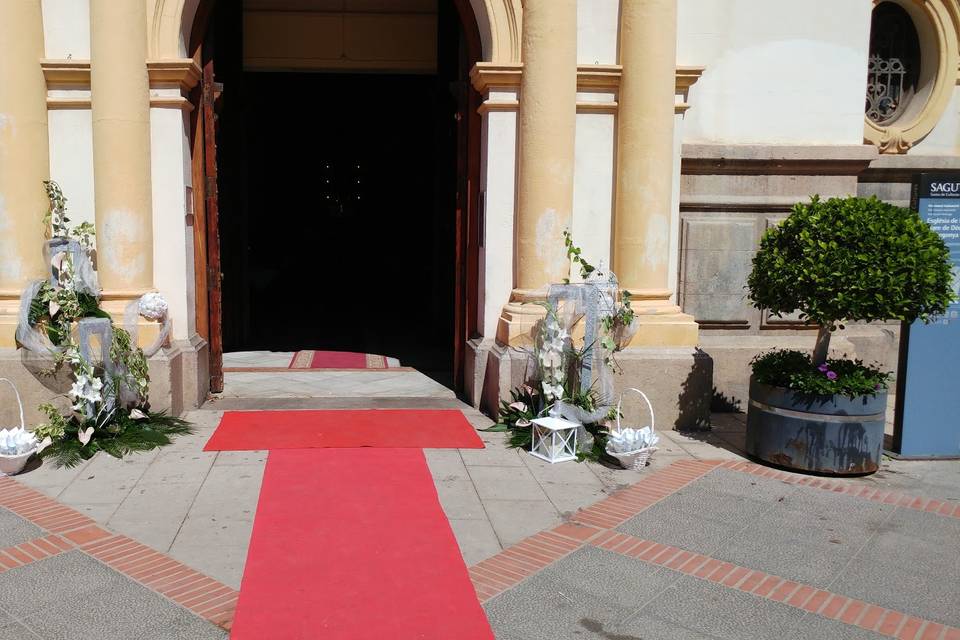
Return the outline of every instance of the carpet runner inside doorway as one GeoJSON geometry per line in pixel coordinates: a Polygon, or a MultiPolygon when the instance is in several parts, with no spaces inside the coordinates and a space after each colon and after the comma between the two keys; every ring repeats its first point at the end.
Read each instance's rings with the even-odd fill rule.
{"type": "Polygon", "coordinates": [[[309,350],[303,350],[295,353],[289,365],[289,369],[386,369],[390,367],[390,363],[386,357],[381,355],[350,352],[309,350]]]}
{"type": "MultiPolygon", "coordinates": [[[[474,590],[453,533],[440,504],[423,452],[415,448],[378,447],[371,435],[393,429],[407,433],[412,440],[428,448],[439,424],[459,435],[454,439],[434,438],[438,446],[484,447],[460,411],[316,411],[324,425],[339,425],[339,447],[329,447],[301,431],[298,437],[304,448],[275,448],[276,431],[283,429],[284,419],[267,429],[272,412],[241,412],[259,418],[259,440],[246,436],[245,445],[269,451],[231,636],[234,640],[291,639],[369,640],[390,638],[493,640],[493,635],[474,590]],[[372,430],[362,428],[361,422],[378,423],[372,430]],[[473,439],[463,439],[468,428],[473,439]]],[[[217,450],[217,441],[227,446],[236,432],[225,419],[205,449],[217,450]]]]}

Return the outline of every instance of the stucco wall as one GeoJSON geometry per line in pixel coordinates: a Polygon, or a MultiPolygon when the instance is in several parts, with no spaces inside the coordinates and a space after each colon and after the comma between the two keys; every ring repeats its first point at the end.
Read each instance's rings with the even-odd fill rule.
{"type": "Polygon", "coordinates": [[[74,225],[84,222],[95,222],[94,201],[92,122],[90,109],[65,109],[48,111],[50,173],[51,179],[59,183],[67,199],[68,216],[74,225]]]}
{"type": "MultiPolygon", "coordinates": [[[[51,179],[59,183],[68,199],[68,214],[72,223],[94,222],[92,127],[90,108],[77,109],[51,109],[48,113],[50,172],[51,179]]],[[[45,56],[49,59],[62,59],[85,60],[90,58],[89,16],[89,0],[43,0],[41,5],[43,20],[45,56]]],[[[55,97],[89,99],[88,88],[63,88],[50,90],[49,95],[55,97]]]]}
{"type": "Polygon", "coordinates": [[[690,91],[690,107],[684,127],[684,142],[791,144],[857,144],[863,141],[863,112],[872,1],[866,0],[728,0],[679,0],[678,63],[707,66],[704,75],[690,91]]]}
{"type": "Polygon", "coordinates": [[[89,0],[42,0],[42,9],[46,58],[63,59],[69,58],[81,60],[90,58],[89,15],[89,0]]]}
{"type": "Polygon", "coordinates": [[[577,54],[578,64],[615,64],[617,60],[619,9],[619,0],[578,0],[577,10],[578,30],[577,54]]]}

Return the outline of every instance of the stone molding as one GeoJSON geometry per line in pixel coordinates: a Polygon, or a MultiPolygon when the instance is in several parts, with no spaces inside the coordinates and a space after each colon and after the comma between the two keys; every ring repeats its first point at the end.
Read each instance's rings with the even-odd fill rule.
{"type": "MultiPolygon", "coordinates": [[[[55,59],[44,59],[39,61],[49,90],[76,90],[79,96],[48,96],[47,103],[49,109],[90,109],[89,90],[90,86],[91,64],[89,60],[55,59]]],[[[165,60],[146,60],[146,66],[151,89],[179,88],[181,96],[151,95],[151,107],[163,107],[191,109],[192,105],[183,95],[193,89],[199,82],[202,72],[197,62],[189,58],[165,60]]]]}
{"type": "MultiPolygon", "coordinates": [[[[523,63],[501,64],[481,62],[476,64],[470,73],[471,81],[475,89],[482,94],[493,89],[519,89],[523,71],[523,63]]],[[[622,70],[621,65],[577,65],[577,89],[581,92],[594,92],[610,91],[613,99],[620,85],[622,70]]],[[[682,113],[688,109],[687,97],[690,87],[698,81],[705,68],[701,66],[678,66],[676,72],[676,93],[680,99],[675,107],[675,113],[682,113]]],[[[616,112],[619,103],[614,99],[608,101],[596,102],[578,100],[577,107],[579,111],[616,112]]]]}
{"type": "MultiPolygon", "coordinates": [[[[519,62],[521,58],[522,0],[470,0],[475,12],[483,46],[484,60],[505,63],[519,62]],[[478,12],[477,6],[484,8],[478,12]]],[[[183,43],[190,40],[190,31],[199,4],[198,0],[147,0],[148,40],[148,55],[156,59],[177,58],[184,55],[183,43]]]]}
{"type": "Polygon", "coordinates": [[[877,149],[870,145],[797,145],[707,144],[693,143],[682,145],[681,173],[685,175],[815,175],[822,176],[845,175],[857,175],[866,169],[878,156],[877,149]]]}
{"type": "Polygon", "coordinates": [[[883,154],[873,161],[865,171],[860,174],[859,178],[861,182],[912,182],[915,174],[922,172],[960,171],[960,158],[953,156],[928,156],[883,154]]]}
{"type": "MultiPolygon", "coordinates": [[[[884,154],[903,154],[928,135],[941,119],[953,95],[955,86],[960,82],[960,0],[891,0],[902,7],[917,22],[918,17],[925,22],[916,26],[921,38],[921,65],[935,64],[929,60],[928,51],[936,51],[935,70],[921,69],[921,77],[929,78],[920,92],[927,93],[924,104],[917,110],[908,113],[886,126],[880,126],[865,117],[864,141],[874,145],[884,154]],[[924,43],[925,34],[927,39],[933,37],[936,41],[924,43]]],[[[874,6],[883,0],[873,0],[874,6]]]]}

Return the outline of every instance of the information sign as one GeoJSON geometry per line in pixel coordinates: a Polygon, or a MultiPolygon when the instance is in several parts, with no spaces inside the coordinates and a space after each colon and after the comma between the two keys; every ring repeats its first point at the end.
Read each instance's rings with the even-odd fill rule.
{"type": "Polygon", "coordinates": [[[960,173],[947,174],[919,174],[913,184],[912,207],[944,240],[950,250],[954,276],[953,285],[958,298],[944,314],[930,319],[929,324],[919,321],[904,329],[901,341],[900,369],[898,379],[897,417],[893,450],[905,457],[960,457],[960,375],[955,371],[960,358],[960,173]]]}

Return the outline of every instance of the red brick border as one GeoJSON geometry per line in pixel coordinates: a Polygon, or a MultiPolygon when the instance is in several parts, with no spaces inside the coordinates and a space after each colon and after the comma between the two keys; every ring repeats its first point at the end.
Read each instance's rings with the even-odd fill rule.
{"type": "Polygon", "coordinates": [[[80,550],[129,578],[224,629],[231,628],[238,595],[237,591],[187,566],[128,537],[114,534],[100,527],[90,518],[8,477],[0,477],[0,506],[28,520],[50,534],[0,551],[0,572],[8,570],[74,549],[80,550]]]}
{"type": "Polygon", "coordinates": [[[587,508],[577,512],[569,522],[527,538],[496,555],[478,563],[468,570],[481,603],[508,589],[579,548],[597,535],[617,526],[659,501],[707,474],[719,465],[719,461],[706,461],[683,460],[674,463],[667,468],[644,476],[638,483],[615,493],[587,508]]]}
{"type": "Polygon", "coordinates": [[[724,468],[779,481],[843,494],[871,501],[949,517],[960,518],[960,503],[920,497],[822,477],[794,474],[745,461],[725,461],[719,465],[724,468]]]}
{"type": "Polygon", "coordinates": [[[743,461],[722,461],[680,460],[662,470],[644,475],[640,481],[575,514],[569,522],[529,537],[468,569],[481,604],[584,546],[597,547],[754,595],[786,604],[820,616],[863,628],[900,640],[960,640],[960,629],[889,609],[679,548],[619,533],[614,528],[717,468],[725,468],[763,477],[952,517],[960,517],[960,511],[952,504],[815,477],[795,475],[743,461]]]}
{"type": "Polygon", "coordinates": [[[33,539],[20,544],[0,549],[0,573],[40,560],[57,555],[71,549],[72,545],[61,536],[53,534],[33,539]]]}
{"type": "Polygon", "coordinates": [[[795,607],[816,615],[900,639],[937,639],[960,637],[960,628],[950,627],[901,612],[885,608],[760,571],[718,560],[705,555],[609,530],[589,540],[587,544],[645,562],[662,566],[670,570],[795,607]]]}

